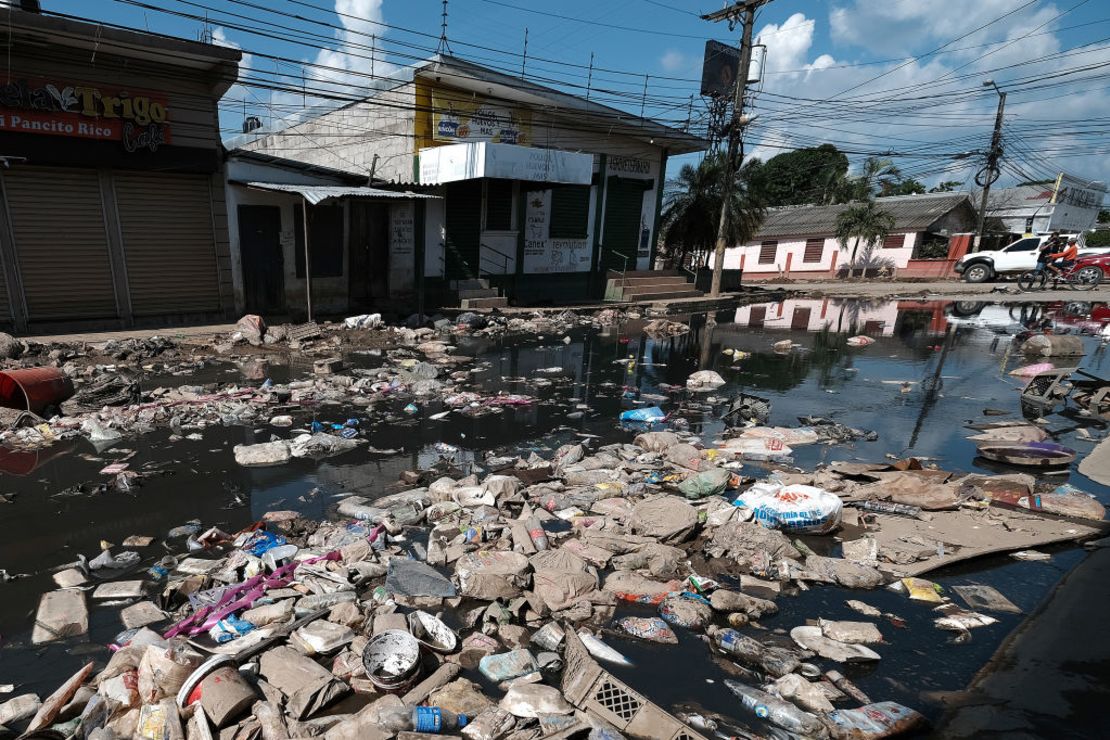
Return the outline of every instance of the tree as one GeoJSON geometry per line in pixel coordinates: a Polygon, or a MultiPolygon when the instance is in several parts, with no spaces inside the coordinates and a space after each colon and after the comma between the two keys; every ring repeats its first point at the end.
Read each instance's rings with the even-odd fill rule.
{"type": "Polygon", "coordinates": [[[1088,233],[1086,239],[1086,246],[1091,247],[1110,247],[1110,230],[1104,229],[1100,229],[1088,233]]]}
{"type": "Polygon", "coordinates": [[[1097,215],[1097,222],[1101,224],[1102,223],[1110,223],[1110,210],[1104,209],[1100,209],[1097,215]]]}
{"type": "Polygon", "coordinates": [[[922,194],[926,192],[925,185],[913,178],[909,178],[896,183],[892,183],[887,181],[882,181],[880,197],[922,194]]]}
{"type": "MultiPolygon", "coordinates": [[[[661,217],[663,242],[661,250],[668,263],[675,266],[691,263],[700,265],[715,246],[722,199],[723,168],[727,166],[725,154],[707,155],[697,166],[684,165],[676,178],[668,182],[664,195],[664,209],[661,217]]],[[[761,162],[753,159],[737,172],[732,191],[727,245],[743,244],[751,240],[762,223],[766,207],[762,195],[761,162]]]]}
{"type": "Polygon", "coordinates": [[[847,250],[849,240],[854,240],[849,265],[849,276],[852,276],[857,268],[862,265],[865,270],[878,264],[874,260],[874,251],[876,243],[882,242],[895,226],[895,219],[890,213],[880,208],[872,198],[861,203],[851,206],[837,216],[836,223],[836,236],[842,248],[847,250]],[[861,241],[864,245],[864,251],[858,254],[861,241]]]}
{"type": "Polygon", "coordinates": [[[962,186],[961,181],[943,181],[929,190],[930,193],[953,192],[962,186]]]}
{"type": "Polygon", "coordinates": [[[764,186],[763,194],[767,206],[795,205],[826,202],[826,191],[830,183],[837,183],[846,177],[849,165],[847,157],[832,144],[825,144],[812,148],[805,148],[776,155],[765,162],[761,168],[760,177],[764,186]]]}

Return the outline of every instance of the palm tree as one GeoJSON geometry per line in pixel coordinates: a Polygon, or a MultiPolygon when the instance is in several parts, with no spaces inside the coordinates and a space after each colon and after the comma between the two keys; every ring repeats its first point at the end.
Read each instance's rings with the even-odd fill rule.
{"type": "Polygon", "coordinates": [[[876,243],[882,242],[895,226],[895,219],[891,214],[879,207],[872,198],[861,203],[851,206],[838,215],[836,221],[836,236],[842,248],[846,250],[849,239],[854,239],[851,257],[849,261],[849,278],[853,275],[857,264],[869,265],[872,261],[873,253],[876,243]],[[864,252],[857,256],[857,252],[862,241],[865,246],[864,252]]]}
{"type": "MultiPolygon", "coordinates": [[[[687,164],[682,167],[677,177],[667,182],[662,219],[663,253],[669,264],[682,265],[691,262],[700,266],[715,245],[721,209],[723,179],[726,166],[726,157],[722,154],[707,155],[697,166],[687,164]]],[[[763,220],[765,208],[759,185],[760,161],[752,160],[743,166],[735,175],[729,212],[728,244],[742,244],[753,238],[763,220]]]]}

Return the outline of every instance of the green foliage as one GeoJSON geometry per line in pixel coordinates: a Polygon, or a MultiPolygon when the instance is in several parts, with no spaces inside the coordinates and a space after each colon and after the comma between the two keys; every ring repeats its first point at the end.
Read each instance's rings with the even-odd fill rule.
{"type": "Polygon", "coordinates": [[[881,188],[880,197],[923,194],[927,191],[924,184],[914,179],[910,178],[899,182],[881,181],[881,188]]]}
{"type": "Polygon", "coordinates": [[[955,191],[961,187],[963,184],[959,181],[943,181],[929,190],[930,193],[951,192],[955,191]]]}
{"type": "Polygon", "coordinates": [[[836,236],[842,248],[847,250],[849,240],[854,241],[848,267],[852,271],[858,269],[871,270],[887,267],[889,261],[875,254],[875,247],[881,243],[895,226],[895,219],[890,213],[880,208],[872,198],[850,207],[838,215],[836,222],[836,236]]]}
{"type": "Polygon", "coordinates": [[[1110,229],[1102,229],[1087,233],[1086,245],[1090,247],[1110,247],[1110,229]]]}
{"type": "Polygon", "coordinates": [[[766,161],[760,168],[759,174],[763,189],[763,196],[768,206],[780,206],[830,202],[830,196],[847,174],[849,165],[847,157],[831,144],[824,144],[814,148],[806,148],[779,154],[766,161]]]}
{"type": "MultiPolygon", "coordinates": [[[[668,182],[664,195],[664,207],[662,215],[662,254],[669,264],[675,266],[687,264],[691,258],[696,262],[715,247],[722,202],[722,187],[727,158],[722,154],[707,155],[697,166],[684,165],[676,178],[668,182]]],[[[751,240],[762,223],[766,207],[762,195],[760,172],[761,164],[757,159],[742,166],[735,176],[732,192],[727,243],[731,245],[744,243],[751,240]]]]}
{"type": "Polygon", "coordinates": [[[1098,213],[1097,220],[1098,223],[1110,223],[1110,210],[1105,209],[1101,209],[1098,213]]]}

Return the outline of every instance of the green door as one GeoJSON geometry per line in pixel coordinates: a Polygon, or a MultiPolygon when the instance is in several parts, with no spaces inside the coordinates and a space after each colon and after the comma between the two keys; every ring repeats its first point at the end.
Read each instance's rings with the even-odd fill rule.
{"type": "Polygon", "coordinates": [[[651,181],[625,178],[611,176],[607,182],[604,227],[601,254],[601,270],[635,270],[640,234],[643,194],[651,181]]]}
{"type": "Polygon", "coordinates": [[[448,280],[462,280],[478,278],[481,230],[482,180],[468,180],[448,184],[446,188],[445,259],[445,275],[448,280]]]}

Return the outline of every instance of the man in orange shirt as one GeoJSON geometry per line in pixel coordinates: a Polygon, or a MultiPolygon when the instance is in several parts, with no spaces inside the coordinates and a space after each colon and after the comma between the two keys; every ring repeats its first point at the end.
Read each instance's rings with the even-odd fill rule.
{"type": "Polygon", "coordinates": [[[1068,239],[1067,245],[1062,251],[1050,254],[1048,258],[1049,260],[1050,268],[1059,274],[1064,272],[1073,265],[1078,256],[1078,249],[1077,238],[1072,237],[1068,239]]]}

